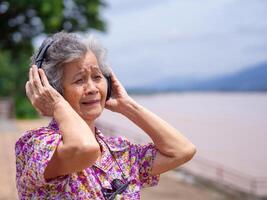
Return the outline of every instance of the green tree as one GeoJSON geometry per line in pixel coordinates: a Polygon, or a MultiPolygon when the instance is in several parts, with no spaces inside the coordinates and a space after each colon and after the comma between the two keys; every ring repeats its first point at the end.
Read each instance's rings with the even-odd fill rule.
{"type": "Polygon", "coordinates": [[[14,100],[16,116],[20,118],[33,117],[38,116],[25,96],[25,84],[28,78],[29,59],[33,51],[33,47],[32,42],[33,38],[42,34],[49,34],[64,30],[68,32],[72,32],[77,31],[82,32],[94,29],[101,31],[105,31],[105,24],[100,15],[100,9],[107,5],[101,0],[18,0],[0,1],[0,22],[1,26],[0,37],[0,96],[12,96],[14,100]]]}

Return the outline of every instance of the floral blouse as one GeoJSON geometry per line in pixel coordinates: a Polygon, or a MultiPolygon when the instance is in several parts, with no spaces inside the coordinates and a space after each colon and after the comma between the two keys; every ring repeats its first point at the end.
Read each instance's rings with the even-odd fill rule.
{"type": "Polygon", "coordinates": [[[101,191],[101,187],[112,189],[111,182],[115,179],[123,180],[121,169],[130,183],[127,188],[123,193],[116,195],[116,199],[127,199],[131,200],[140,199],[140,189],[157,185],[159,180],[159,175],[154,176],[150,174],[153,161],[156,155],[157,150],[154,145],[150,143],[143,145],[130,143],[126,138],[119,136],[106,137],[96,127],[96,137],[102,149],[102,156],[91,166],[81,171],[47,180],[44,179],[44,171],[57,146],[62,139],[56,120],[52,120],[47,127],[42,127],[36,130],[26,131],[18,140],[15,145],[16,161],[16,183],[19,199],[77,199],[81,200],[88,199],[103,200],[105,199],[101,191]],[[117,161],[115,163],[114,156],[117,161]],[[110,149],[106,146],[107,143],[110,149]]]}

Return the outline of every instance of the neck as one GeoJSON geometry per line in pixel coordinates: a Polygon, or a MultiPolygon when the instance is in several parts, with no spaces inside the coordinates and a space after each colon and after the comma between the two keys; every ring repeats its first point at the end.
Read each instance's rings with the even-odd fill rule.
{"type": "Polygon", "coordinates": [[[93,134],[95,135],[95,122],[93,121],[86,121],[86,122],[90,128],[93,134]]]}

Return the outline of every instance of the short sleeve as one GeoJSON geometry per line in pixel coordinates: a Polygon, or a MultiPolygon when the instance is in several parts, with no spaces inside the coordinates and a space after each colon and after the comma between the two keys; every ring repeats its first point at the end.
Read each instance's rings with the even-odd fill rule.
{"type": "Polygon", "coordinates": [[[151,174],[153,163],[155,159],[157,151],[158,151],[153,143],[149,143],[144,145],[138,144],[132,144],[131,147],[131,152],[134,153],[137,160],[137,162],[136,162],[138,166],[140,184],[141,188],[150,187],[157,185],[159,181],[160,175],[153,175],[151,174]]]}
{"type": "Polygon", "coordinates": [[[50,130],[40,130],[38,131],[34,131],[31,136],[25,144],[24,147],[20,153],[22,155],[23,153],[24,164],[24,168],[21,175],[22,180],[29,184],[28,187],[35,186],[42,186],[48,182],[44,178],[44,172],[46,167],[48,163],[51,159],[58,145],[61,140],[61,136],[60,134],[50,130]]]}

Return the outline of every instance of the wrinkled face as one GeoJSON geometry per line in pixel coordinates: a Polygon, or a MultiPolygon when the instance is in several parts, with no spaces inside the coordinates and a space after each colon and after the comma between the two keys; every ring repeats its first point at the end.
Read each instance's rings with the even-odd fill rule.
{"type": "Polygon", "coordinates": [[[102,112],[105,106],[105,102],[107,94],[107,82],[98,65],[97,59],[94,54],[90,51],[88,51],[85,56],[80,59],[71,62],[64,65],[62,82],[61,82],[63,90],[63,96],[77,113],[86,121],[92,121],[96,119],[102,112]]]}

